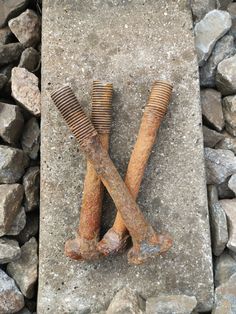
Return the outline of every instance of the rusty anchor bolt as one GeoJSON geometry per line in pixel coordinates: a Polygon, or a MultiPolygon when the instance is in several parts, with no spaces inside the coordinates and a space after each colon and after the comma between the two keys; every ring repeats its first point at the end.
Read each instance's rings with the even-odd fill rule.
{"type": "Polygon", "coordinates": [[[79,141],[82,150],[88,159],[93,165],[96,171],[120,212],[127,228],[132,238],[133,246],[128,255],[128,259],[129,263],[140,264],[165,252],[171,247],[172,243],[170,236],[165,236],[158,234],[146,220],[142,213],[116,169],[107,152],[102,146],[97,132],[83,111],[74,94],[70,87],[66,86],[52,93],[51,97],[77,140],[79,141]]]}
{"type": "MultiPolygon", "coordinates": [[[[88,160],[87,162],[87,170],[85,178],[84,185],[81,209],[80,210],[80,218],[77,230],[76,238],[74,239],[67,240],[65,246],[65,254],[72,259],[81,260],[90,260],[98,258],[100,254],[97,250],[96,247],[99,240],[100,232],[101,215],[104,187],[93,166],[88,160]]],[[[111,121],[112,83],[104,83],[100,81],[93,81],[92,102],[92,122],[99,135],[102,146],[108,151],[109,145],[109,137],[111,126],[111,121]]]]}
{"type": "MultiPolygon", "coordinates": [[[[172,86],[170,83],[163,81],[156,81],[153,85],[142,119],[136,143],[132,152],[125,179],[125,183],[134,199],[137,198],[140,187],[146,166],[153,146],[162,120],[166,112],[171,96],[172,90],[172,86]]],[[[126,246],[128,237],[129,237],[128,232],[121,214],[118,207],[118,211],[113,226],[108,231],[98,245],[98,249],[102,254],[107,255],[116,253],[122,250],[126,246]]]]}

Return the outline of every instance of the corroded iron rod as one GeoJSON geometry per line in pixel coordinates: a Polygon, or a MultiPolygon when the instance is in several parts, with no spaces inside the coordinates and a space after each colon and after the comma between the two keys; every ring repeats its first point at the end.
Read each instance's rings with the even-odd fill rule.
{"type": "Polygon", "coordinates": [[[102,146],[97,132],[90,121],[84,113],[82,109],[70,87],[66,86],[52,93],[51,97],[76,138],[79,142],[82,150],[85,154],[87,158],[93,165],[97,173],[101,178],[104,185],[111,196],[117,208],[119,209],[126,226],[132,238],[133,246],[128,254],[128,262],[135,264],[139,264],[144,262],[150,258],[153,258],[167,251],[172,246],[172,240],[170,236],[158,234],[146,220],[142,213],[119,174],[116,168],[110,158],[107,152],[102,146]]]}

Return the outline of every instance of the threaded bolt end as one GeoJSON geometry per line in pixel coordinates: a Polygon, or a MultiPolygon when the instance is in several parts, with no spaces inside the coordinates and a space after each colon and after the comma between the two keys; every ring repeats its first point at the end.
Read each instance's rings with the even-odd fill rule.
{"type": "Polygon", "coordinates": [[[97,133],[92,124],[84,112],[75,95],[72,90],[69,86],[65,86],[55,91],[51,94],[51,97],[56,106],[72,132],[81,145],[84,140],[92,136],[97,134],[97,133]]]}
{"type": "Polygon", "coordinates": [[[158,119],[162,119],[164,116],[167,110],[171,97],[173,86],[169,83],[165,81],[157,81],[153,84],[152,88],[148,101],[148,102],[145,108],[145,114],[154,117],[158,119]]]}
{"type": "Polygon", "coordinates": [[[110,133],[112,117],[112,110],[111,106],[113,89],[113,85],[110,83],[103,82],[99,81],[94,81],[93,83],[92,100],[92,122],[98,133],[110,133]]]}

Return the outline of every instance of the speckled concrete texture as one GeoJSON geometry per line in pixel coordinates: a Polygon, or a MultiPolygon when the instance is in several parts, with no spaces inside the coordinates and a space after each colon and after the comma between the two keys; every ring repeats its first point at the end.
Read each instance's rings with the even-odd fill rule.
{"type": "MultiPolygon", "coordinates": [[[[205,179],[197,62],[193,41],[191,16],[184,0],[103,0],[86,1],[66,0],[44,1],[43,18],[42,118],[41,175],[40,256],[39,279],[38,313],[84,313],[95,312],[106,308],[117,290],[125,286],[135,289],[145,298],[165,293],[196,295],[200,311],[211,309],[213,293],[212,265],[205,179]],[[142,266],[128,266],[126,254],[92,263],[80,263],[67,259],[63,253],[65,240],[74,235],[81,201],[86,162],[76,142],[49,97],[50,91],[60,87],[64,84],[70,84],[87,112],[90,104],[93,79],[101,79],[113,82],[115,91],[113,106],[113,122],[110,155],[123,176],[136,138],[143,110],[152,82],[157,79],[171,80],[174,85],[173,99],[160,131],[158,140],[153,150],[139,196],[138,202],[146,217],[158,230],[171,232],[174,239],[174,246],[166,255],[142,266]]],[[[102,233],[111,225],[115,214],[114,205],[107,194],[104,209],[102,233]]]]}

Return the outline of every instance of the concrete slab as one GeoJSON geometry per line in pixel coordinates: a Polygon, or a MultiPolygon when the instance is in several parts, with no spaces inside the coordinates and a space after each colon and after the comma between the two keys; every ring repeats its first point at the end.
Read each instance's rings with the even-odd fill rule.
{"type": "MultiPolygon", "coordinates": [[[[190,12],[184,4],[188,1],[160,0],[122,0],[90,1],[62,0],[54,1],[44,0],[43,17],[42,128],[41,210],[39,288],[38,313],[88,313],[105,309],[117,290],[125,286],[135,289],[145,298],[162,293],[196,295],[200,311],[211,309],[213,295],[212,265],[203,156],[203,149],[197,61],[195,53],[190,12]],[[111,142],[111,156],[123,176],[134,144],[142,113],[152,82],[157,79],[170,79],[175,84],[173,100],[160,132],[159,137],[148,166],[138,201],[147,218],[159,229],[171,232],[176,243],[166,256],[158,258],[147,265],[136,267],[127,265],[126,254],[90,264],[71,261],[64,256],[63,252],[65,240],[73,235],[77,223],[86,164],[77,144],[50,99],[49,92],[65,83],[71,84],[83,106],[87,109],[90,103],[92,80],[97,78],[113,82],[115,90],[114,105],[114,119],[111,142]]],[[[102,233],[110,226],[115,213],[113,204],[107,195],[104,207],[104,221],[102,233]]]]}

